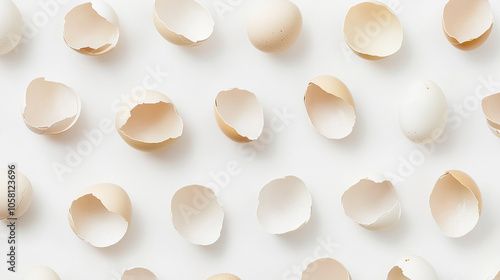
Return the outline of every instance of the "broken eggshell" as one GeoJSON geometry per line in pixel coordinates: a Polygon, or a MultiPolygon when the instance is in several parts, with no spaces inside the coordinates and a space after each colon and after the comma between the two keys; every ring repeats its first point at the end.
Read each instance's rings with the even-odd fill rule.
{"type": "Polygon", "coordinates": [[[338,280],[351,280],[351,277],[348,271],[341,263],[334,259],[330,258],[322,258],[314,261],[307,265],[306,269],[302,273],[301,280],[329,280],[333,279],[338,280]]]}
{"type": "Polygon", "coordinates": [[[439,279],[433,267],[424,259],[420,257],[416,256],[409,256],[400,260],[390,271],[387,276],[387,280],[437,280],[439,279]]]}
{"type": "Polygon", "coordinates": [[[30,130],[37,134],[46,135],[51,135],[63,133],[72,127],[79,118],[81,110],[81,104],[80,99],[73,89],[61,83],[49,81],[42,77],[34,80],[28,85],[24,98],[23,120],[26,125],[30,130]]]}
{"type": "Polygon", "coordinates": [[[193,244],[205,246],[215,243],[220,237],[223,224],[224,216],[223,208],[217,199],[213,190],[203,186],[197,185],[192,185],[181,188],[177,191],[172,198],[171,205],[172,222],[178,233],[184,238],[193,244]]]}
{"type": "Polygon", "coordinates": [[[232,274],[224,273],[220,274],[218,274],[213,276],[207,279],[210,280],[241,280],[240,278],[232,274]]]}
{"type": "Polygon", "coordinates": [[[479,188],[473,179],[464,172],[456,170],[447,171],[447,172],[438,179],[430,196],[429,202],[432,215],[442,232],[449,237],[460,237],[466,235],[475,227],[479,220],[482,209],[482,198],[479,188]]]}
{"type": "Polygon", "coordinates": [[[16,197],[16,204],[14,210],[14,214],[15,215],[11,216],[9,211],[8,202],[9,186],[12,186],[12,183],[9,184],[9,170],[11,169],[5,168],[0,168],[0,173],[2,180],[0,187],[0,220],[4,220],[8,218],[16,218],[20,217],[26,213],[30,206],[32,201],[33,195],[33,189],[31,183],[27,177],[23,173],[18,170],[15,171],[15,179],[16,191],[15,189],[16,197]]]}
{"type": "Polygon", "coordinates": [[[67,45],[74,50],[85,55],[97,56],[105,54],[114,49],[118,42],[119,38],[119,22],[118,17],[112,7],[102,1],[97,0],[76,6],[66,14],[63,33],[63,37],[67,45]]]}
{"type": "Polygon", "coordinates": [[[53,270],[50,268],[46,266],[37,266],[28,270],[21,279],[24,280],[61,280],[57,273],[53,270]]]}
{"type": "Polygon", "coordinates": [[[341,139],[347,136],[352,132],[356,119],[356,115],[354,101],[350,92],[346,85],[337,78],[330,76],[319,76],[310,82],[304,97],[305,106],[309,117],[314,128],[321,134],[327,138],[332,139],[341,139]]]}
{"type": "Polygon", "coordinates": [[[259,196],[259,202],[257,212],[258,221],[265,231],[272,234],[284,234],[298,230],[308,222],[311,216],[312,208],[312,198],[306,185],[302,180],[294,176],[286,176],[286,177],[273,180],[265,185],[261,190],[259,196]]]}
{"type": "Polygon", "coordinates": [[[293,45],[300,35],[302,27],[302,15],[298,7],[292,2],[288,0],[273,0],[265,3],[258,7],[252,14],[247,26],[247,31],[249,39],[254,46],[261,51],[271,53],[284,51],[293,45]]]}
{"type": "Polygon", "coordinates": [[[155,26],[159,33],[168,41],[174,44],[182,46],[195,46],[200,44],[207,40],[212,35],[214,28],[214,21],[209,11],[195,0],[155,0],[153,17],[155,26]]]}
{"type": "Polygon", "coordinates": [[[82,191],[72,203],[70,208],[68,217],[69,223],[74,233],[81,239],[96,247],[108,247],[115,244],[121,240],[128,230],[132,215],[132,208],[130,199],[127,193],[120,187],[114,184],[104,183],[91,186],[82,191]]]}
{"type": "Polygon", "coordinates": [[[256,96],[251,92],[234,88],[234,89],[219,92],[215,100],[215,104],[214,108],[216,120],[219,127],[226,136],[236,142],[248,142],[256,140],[262,133],[264,126],[264,116],[263,109],[256,96]]]}
{"type": "Polygon", "coordinates": [[[382,174],[376,174],[360,180],[346,191],[342,197],[342,205],[346,215],[366,229],[377,231],[387,230],[395,226],[399,221],[401,213],[401,209],[394,186],[382,174]]]}
{"type": "Polygon", "coordinates": [[[125,271],[124,272],[121,277],[121,280],[138,280],[136,279],[145,280],[158,280],[158,279],[154,273],[147,269],[138,267],[134,267],[136,268],[132,268],[125,271]]]}
{"type": "Polygon", "coordinates": [[[461,50],[469,51],[477,48],[483,44],[489,36],[491,32],[493,24],[493,16],[491,7],[488,0],[450,0],[445,6],[443,13],[443,29],[447,39],[452,45],[461,50]]]}
{"type": "Polygon", "coordinates": [[[124,140],[128,144],[134,148],[144,151],[155,151],[163,149],[171,145],[182,135],[183,129],[183,122],[171,100],[163,94],[156,91],[146,90],[140,92],[140,95],[129,95],[119,108],[117,113],[115,125],[120,135],[124,140]]]}
{"type": "Polygon", "coordinates": [[[11,0],[0,0],[0,55],[6,54],[10,52],[18,45],[21,40],[23,33],[23,20],[22,15],[19,10],[15,3],[11,0]]]}
{"type": "Polygon", "coordinates": [[[365,59],[372,60],[378,60],[389,56],[395,53],[401,48],[403,39],[403,30],[400,21],[391,9],[386,5],[380,2],[374,1],[372,2],[364,2],[356,5],[350,8],[346,16],[344,24],[344,36],[347,44],[357,55],[365,59]]]}
{"type": "Polygon", "coordinates": [[[498,137],[500,137],[500,92],[483,98],[482,103],[482,108],[483,112],[486,117],[488,126],[493,133],[498,137]]]}

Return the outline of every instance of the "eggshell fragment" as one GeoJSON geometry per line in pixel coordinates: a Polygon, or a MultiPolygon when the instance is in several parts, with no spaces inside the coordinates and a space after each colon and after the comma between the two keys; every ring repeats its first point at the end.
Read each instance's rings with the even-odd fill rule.
{"type": "Polygon", "coordinates": [[[500,92],[483,98],[482,103],[482,110],[486,117],[488,126],[493,133],[498,137],[500,137],[500,92]]]}
{"type": "Polygon", "coordinates": [[[37,134],[48,135],[60,134],[70,129],[76,122],[80,115],[81,107],[81,103],[79,98],[75,91],[69,87],[61,83],[49,81],[42,77],[34,80],[29,84],[24,97],[24,101],[23,118],[26,125],[30,130],[37,134]]]}
{"type": "Polygon", "coordinates": [[[175,228],[181,236],[193,244],[206,246],[214,243],[219,239],[223,225],[224,215],[223,209],[212,190],[206,187],[198,185],[191,185],[182,188],[177,191],[172,198],[171,206],[172,220],[175,228]]]}
{"type": "Polygon", "coordinates": [[[215,100],[215,106],[214,108],[216,120],[220,128],[225,135],[234,141],[239,142],[248,142],[256,140],[262,133],[264,125],[264,116],[263,109],[256,96],[252,93],[248,91],[234,88],[230,90],[219,92],[215,100]]]}
{"type": "Polygon", "coordinates": [[[249,39],[254,46],[261,51],[271,53],[284,51],[293,45],[300,35],[302,27],[302,15],[298,7],[290,1],[286,0],[272,0],[263,4],[255,10],[251,16],[247,27],[247,31],[249,39]]]}
{"type": "Polygon", "coordinates": [[[31,204],[33,195],[33,191],[31,183],[28,179],[23,173],[18,170],[16,170],[15,178],[16,182],[15,197],[16,200],[15,205],[14,215],[10,216],[8,204],[8,200],[9,186],[13,185],[8,183],[9,179],[8,168],[0,168],[0,174],[2,182],[0,186],[0,220],[4,220],[8,218],[16,218],[20,217],[26,213],[29,208],[31,204]]]}
{"type": "Polygon", "coordinates": [[[121,240],[127,232],[132,216],[132,208],[130,199],[127,193],[120,187],[114,184],[104,183],[91,186],[82,191],[72,203],[69,212],[68,218],[71,228],[78,237],[96,247],[108,247],[115,244],[121,240]]]}
{"type": "Polygon", "coordinates": [[[32,268],[23,276],[22,280],[61,280],[60,278],[55,271],[48,267],[44,266],[37,266],[32,268]]]}
{"type": "Polygon", "coordinates": [[[154,273],[153,273],[149,270],[144,268],[136,267],[137,268],[132,268],[125,271],[122,275],[121,280],[158,280],[158,279],[154,273]]]}
{"type": "Polygon", "coordinates": [[[420,257],[416,256],[407,256],[399,261],[390,271],[387,277],[387,280],[437,280],[439,279],[433,267],[424,259],[420,257]]]}
{"type": "Polygon", "coordinates": [[[259,203],[257,211],[258,220],[264,230],[272,234],[284,234],[298,230],[308,222],[311,216],[312,209],[312,198],[305,183],[300,179],[294,176],[286,176],[286,177],[273,180],[267,184],[261,189],[259,197],[259,203]]]}
{"type": "Polygon", "coordinates": [[[118,42],[119,38],[119,22],[118,17],[112,7],[102,1],[94,0],[94,1],[81,4],[75,7],[66,14],[63,33],[63,37],[67,45],[74,50],[85,55],[97,56],[105,54],[114,49],[118,42]]]}
{"type": "Polygon", "coordinates": [[[371,176],[361,180],[347,190],[342,197],[342,205],[347,216],[359,224],[367,229],[376,231],[387,230],[395,226],[399,221],[401,213],[401,209],[394,186],[383,175],[375,174],[375,176],[371,176]]]}
{"type": "Polygon", "coordinates": [[[134,148],[145,151],[155,151],[164,149],[172,144],[182,135],[183,129],[183,122],[171,100],[163,94],[156,91],[144,90],[138,98],[133,95],[130,96],[123,102],[118,111],[115,124],[120,135],[125,141],[128,144],[134,148]]]}
{"type": "Polygon", "coordinates": [[[212,35],[214,28],[214,21],[209,11],[195,0],[156,0],[155,3],[153,17],[155,26],[158,31],[165,39],[174,44],[182,46],[195,46],[200,44],[207,40],[212,35]]]}
{"type": "Polygon", "coordinates": [[[375,1],[371,1],[358,4],[350,8],[346,16],[344,24],[344,36],[347,43],[354,53],[363,58],[370,60],[378,60],[389,56],[395,53],[401,48],[403,39],[403,30],[400,21],[391,9],[386,5],[380,2],[375,1]]]}
{"type": "Polygon", "coordinates": [[[445,96],[437,84],[429,80],[421,80],[413,83],[400,106],[399,118],[400,126],[405,136],[411,141],[418,144],[423,144],[431,142],[439,138],[444,131],[448,118],[448,108],[445,96]]]}
{"type": "Polygon", "coordinates": [[[456,170],[447,171],[447,172],[438,179],[430,196],[430,207],[432,215],[442,232],[449,237],[460,237],[470,232],[476,225],[480,217],[482,209],[482,199],[480,191],[474,180],[464,172],[456,170]]]}
{"type": "Polygon", "coordinates": [[[240,278],[232,274],[224,273],[222,274],[218,274],[211,277],[207,280],[241,280],[240,278]]]}
{"type": "Polygon", "coordinates": [[[443,30],[449,42],[458,49],[467,51],[475,49],[484,43],[489,36],[491,32],[493,24],[493,16],[491,7],[488,0],[450,0],[445,6],[443,13],[443,30]]]}
{"type": "Polygon", "coordinates": [[[327,138],[332,139],[340,139],[347,136],[352,132],[356,119],[356,115],[354,101],[350,92],[346,85],[337,78],[330,76],[319,76],[311,81],[308,86],[304,99],[307,112],[313,126],[318,132],[327,138]]]}
{"type": "Polygon", "coordinates": [[[15,3],[11,0],[0,0],[0,55],[6,54],[12,51],[19,43],[22,37],[23,31],[23,21],[22,16],[18,8],[15,3]]]}
{"type": "Polygon", "coordinates": [[[351,280],[351,277],[347,269],[339,262],[331,258],[322,258],[314,261],[309,264],[303,272],[302,275],[301,280],[351,280]]]}

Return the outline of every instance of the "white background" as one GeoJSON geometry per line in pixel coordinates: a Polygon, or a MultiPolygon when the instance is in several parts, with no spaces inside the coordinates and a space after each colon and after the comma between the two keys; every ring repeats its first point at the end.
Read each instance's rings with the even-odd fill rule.
{"type": "MultiPolygon", "coordinates": [[[[1,165],[14,160],[32,182],[35,192],[31,210],[18,222],[19,273],[5,277],[6,265],[1,261],[1,279],[18,279],[31,266],[40,264],[51,266],[63,279],[94,280],[118,279],[120,271],[133,266],[144,266],[155,272],[160,279],[206,279],[215,273],[230,272],[244,279],[299,279],[287,272],[310,261],[323,239],[338,243],[330,255],[344,264],[355,279],[384,279],[397,260],[409,254],[421,255],[432,264],[443,280],[483,279],[500,259],[500,183],[498,178],[500,142],[487,128],[475,91],[485,95],[500,91],[498,85],[491,92],[481,85],[481,79],[500,81],[500,30],[495,26],[490,37],[482,47],[469,53],[457,50],[446,40],[441,27],[441,16],[445,1],[428,0],[392,2],[404,29],[404,42],[400,51],[390,58],[376,62],[363,60],[346,49],[342,33],[343,21],[348,8],[359,1],[295,0],[303,14],[304,24],[300,38],[293,47],[280,54],[266,54],[255,49],[246,38],[246,21],[250,12],[264,0],[201,0],[212,13],[216,24],[213,36],[201,46],[185,48],[170,44],[157,33],[152,20],[153,0],[109,0],[121,20],[119,45],[110,53],[100,57],[83,56],[67,47],[62,38],[63,17],[78,1],[59,4],[57,11],[44,22],[42,4],[49,0],[15,0],[22,13],[36,27],[16,51],[0,58],[0,85],[1,165]],[[106,133],[73,171],[58,178],[52,167],[55,162],[65,164],[69,149],[75,150],[85,139],[85,132],[97,129],[102,121],[114,121],[113,104],[140,86],[149,69],[158,68],[169,74],[156,88],[174,101],[184,121],[185,131],[181,139],[167,150],[157,153],[140,152],[126,145],[115,130],[106,133]],[[67,222],[67,211],[76,194],[86,187],[103,181],[121,185],[130,195],[133,205],[133,219],[128,233],[119,244],[105,249],[95,248],[75,237],[67,222]],[[170,200],[175,190],[187,185],[213,183],[210,173],[223,171],[227,163],[236,160],[242,172],[217,192],[226,214],[221,239],[214,245],[205,248],[192,245],[179,236],[170,220],[170,200]],[[411,83],[422,78],[432,79],[443,89],[451,110],[451,120],[445,132],[446,141],[422,158],[419,148],[404,137],[398,125],[398,101],[411,83]],[[437,178],[448,169],[463,169],[476,180],[483,194],[483,214],[476,228],[464,238],[450,239],[442,234],[432,218],[428,204],[428,197],[437,178]],[[387,232],[370,232],[357,225],[343,214],[339,198],[351,184],[369,169],[403,177],[394,181],[402,206],[402,217],[398,226],[387,232]],[[29,82],[39,76],[66,83],[78,92],[82,100],[82,116],[71,130],[60,136],[40,136],[29,131],[22,122],[22,97],[29,82]],[[243,146],[226,138],[219,129],[213,115],[214,98],[219,91],[235,87],[255,92],[264,107],[267,128],[276,111],[285,109],[295,116],[282,131],[274,131],[269,139],[243,146]],[[313,199],[312,220],[300,231],[284,236],[272,236],[261,229],[255,216],[259,189],[268,181],[288,174],[299,176],[309,186],[313,199]],[[309,79],[326,74],[339,77],[350,89],[356,103],[357,121],[353,134],[342,140],[330,141],[315,132],[308,119],[303,102],[303,96],[309,79]],[[232,10],[220,15],[213,4],[236,3],[232,10]],[[454,110],[464,104],[467,108],[462,116],[454,110]],[[411,157],[412,161],[401,174],[398,170],[411,157]]],[[[6,251],[6,227],[0,227],[0,261],[6,251]]],[[[495,18],[500,19],[500,4],[492,1],[495,18]]]]}

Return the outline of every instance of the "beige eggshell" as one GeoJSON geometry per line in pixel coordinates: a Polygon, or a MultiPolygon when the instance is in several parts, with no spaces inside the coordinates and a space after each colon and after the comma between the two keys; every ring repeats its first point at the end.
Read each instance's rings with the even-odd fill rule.
{"type": "Polygon", "coordinates": [[[181,236],[193,244],[205,246],[213,244],[219,239],[223,225],[224,213],[222,206],[217,199],[213,190],[203,186],[197,185],[192,185],[181,188],[177,191],[172,198],[171,205],[172,220],[175,228],[181,236]]]}
{"type": "Polygon", "coordinates": [[[124,272],[121,277],[121,280],[158,280],[158,279],[154,273],[147,269],[138,267],[134,267],[136,268],[132,268],[125,271],[124,272]]]}
{"type": "Polygon", "coordinates": [[[8,168],[0,168],[0,174],[2,182],[0,186],[0,220],[4,220],[8,218],[16,218],[20,217],[26,213],[30,206],[32,201],[33,195],[33,189],[31,183],[28,179],[23,173],[16,169],[16,180],[15,210],[14,216],[10,216],[8,209],[8,194],[9,188],[12,184],[8,183],[9,179],[8,168]]]}
{"type": "Polygon", "coordinates": [[[389,56],[395,53],[401,48],[403,40],[403,30],[400,21],[391,9],[386,5],[377,1],[370,1],[358,4],[350,8],[345,18],[344,27],[344,36],[347,44],[357,55],[365,59],[372,60],[378,60],[389,56]]]}
{"type": "Polygon", "coordinates": [[[251,92],[234,88],[234,89],[219,92],[215,100],[215,104],[214,108],[216,120],[223,133],[229,138],[237,142],[248,142],[256,140],[262,133],[264,126],[264,116],[263,109],[256,96],[251,92]]]}
{"type": "Polygon", "coordinates": [[[493,16],[491,7],[488,0],[449,0],[445,6],[443,13],[443,29],[447,39],[452,45],[461,50],[467,51],[475,49],[482,45],[490,35],[493,24],[493,16]]]}
{"type": "Polygon", "coordinates": [[[474,180],[464,172],[456,170],[447,171],[447,172],[438,179],[430,196],[429,202],[432,215],[440,229],[447,237],[460,237],[470,232],[476,225],[480,217],[482,208],[482,199],[480,191],[474,180]]]}
{"type": "Polygon", "coordinates": [[[394,186],[383,175],[375,174],[359,181],[348,189],[342,196],[342,204],[345,214],[360,225],[367,229],[377,231],[387,230],[395,226],[399,221],[401,213],[401,209],[394,186]]]}
{"type": "Polygon", "coordinates": [[[48,267],[44,266],[37,266],[28,270],[28,272],[20,279],[23,280],[61,280],[60,278],[55,271],[48,267]]]}
{"type": "Polygon", "coordinates": [[[301,280],[350,280],[352,279],[347,269],[339,262],[331,258],[322,258],[314,261],[307,265],[306,269],[302,273],[301,280]]]}
{"type": "Polygon", "coordinates": [[[232,274],[224,273],[220,274],[218,274],[213,276],[207,279],[210,280],[241,280],[240,278],[232,274]]]}
{"type": "Polygon", "coordinates": [[[286,176],[286,177],[273,180],[265,185],[261,190],[259,196],[259,202],[257,212],[258,221],[265,231],[272,234],[286,234],[297,230],[304,226],[310,219],[312,211],[312,198],[306,185],[302,180],[294,176],[286,176]]]}
{"type": "Polygon", "coordinates": [[[153,19],[157,30],[166,40],[174,44],[182,46],[195,46],[200,44],[207,40],[212,35],[214,28],[214,21],[209,11],[195,0],[155,0],[153,19]]]}
{"type": "Polygon", "coordinates": [[[23,32],[24,28],[23,17],[20,11],[16,5],[12,0],[0,0],[0,56],[8,53],[15,49],[18,45],[23,37],[23,32]]]}
{"type": "Polygon", "coordinates": [[[120,187],[114,184],[104,183],[91,186],[82,191],[72,203],[69,212],[68,218],[71,228],[78,237],[96,247],[108,247],[115,244],[121,240],[127,232],[132,216],[132,208],[130,199],[127,193],[120,187]]]}
{"type": "Polygon", "coordinates": [[[86,2],[75,7],[66,14],[63,33],[63,37],[67,45],[74,50],[85,55],[97,56],[105,54],[114,49],[118,42],[119,38],[119,22],[118,17],[112,7],[100,0],[94,0],[91,2],[86,2]]]}
{"type": "Polygon", "coordinates": [[[482,103],[482,108],[483,112],[486,117],[488,126],[493,133],[498,137],[500,137],[500,92],[483,98],[482,103]]]}
{"type": "Polygon", "coordinates": [[[172,144],[182,135],[183,129],[183,122],[171,100],[163,94],[156,91],[146,90],[141,92],[140,97],[132,95],[126,98],[118,110],[115,123],[117,130],[126,143],[136,149],[144,151],[156,151],[164,149],[172,144]]]}
{"type": "Polygon", "coordinates": [[[302,27],[302,15],[299,9],[293,2],[286,0],[272,0],[264,3],[255,10],[251,16],[247,26],[247,31],[249,39],[254,46],[261,51],[271,53],[284,51],[293,45],[300,35],[302,27]]]}
{"type": "Polygon", "coordinates": [[[387,280],[437,280],[439,279],[433,267],[424,259],[418,256],[408,256],[401,259],[390,271],[387,276],[387,280]]]}
{"type": "Polygon", "coordinates": [[[24,98],[23,118],[26,126],[32,131],[37,134],[46,135],[53,135],[62,133],[70,129],[76,122],[80,116],[81,108],[81,104],[80,99],[75,91],[69,87],[61,83],[49,81],[42,77],[34,80],[28,85],[24,98]]]}
{"type": "Polygon", "coordinates": [[[313,126],[318,132],[327,138],[332,139],[340,139],[346,137],[352,132],[356,117],[354,101],[350,92],[346,85],[337,78],[330,76],[319,76],[311,81],[308,86],[304,99],[307,112],[313,126]]]}

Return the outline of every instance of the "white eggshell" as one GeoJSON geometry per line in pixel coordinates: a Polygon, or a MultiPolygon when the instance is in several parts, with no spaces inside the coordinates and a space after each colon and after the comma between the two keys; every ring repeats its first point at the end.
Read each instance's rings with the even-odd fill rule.
{"type": "Polygon", "coordinates": [[[420,80],[413,84],[404,98],[400,107],[399,118],[400,126],[405,136],[412,142],[420,144],[429,143],[440,137],[445,128],[448,117],[448,106],[444,94],[437,84],[428,80],[420,80]]]}
{"type": "Polygon", "coordinates": [[[407,256],[399,261],[390,271],[387,277],[387,280],[437,280],[439,279],[433,267],[424,259],[420,257],[416,256],[407,256]]]}
{"type": "Polygon", "coordinates": [[[31,204],[33,195],[33,191],[32,186],[30,182],[26,176],[18,170],[16,170],[17,181],[16,184],[16,198],[15,215],[11,217],[8,208],[8,193],[9,187],[8,180],[8,168],[0,168],[1,183],[0,186],[0,220],[4,220],[10,217],[14,218],[23,216],[29,208],[31,204]]]}
{"type": "Polygon", "coordinates": [[[240,278],[232,274],[224,273],[220,274],[218,274],[213,276],[207,279],[210,280],[241,280],[240,278]]]}
{"type": "Polygon", "coordinates": [[[120,280],[158,280],[158,279],[154,273],[147,269],[138,267],[137,267],[126,270],[123,274],[120,280]]]}
{"type": "Polygon", "coordinates": [[[23,280],[61,280],[60,278],[55,271],[48,267],[44,266],[37,266],[32,268],[20,279],[23,280]]]}
{"type": "Polygon", "coordinates": [[[347,269],[339,262],[331,258],[322,258],[314,261],[307,265],[306,269],[302,273],[301,280],[351,280],[351,277],[347,269]]]}
{"type": "Polygon", "coordinates": [[[24,27],[22,16],[19,10],[12,0],[0,0],[0,55],[6,54],[13,50],[19,43],[22,37],[23,33],[23,25],[24,27]]]}
{"type": "Polygon", "coordinates": [[[485,116],[487,120],[487,125],[496,137],[500,137],[500,92],[483,98],[482,103],[482,109],[485,116]]]}

